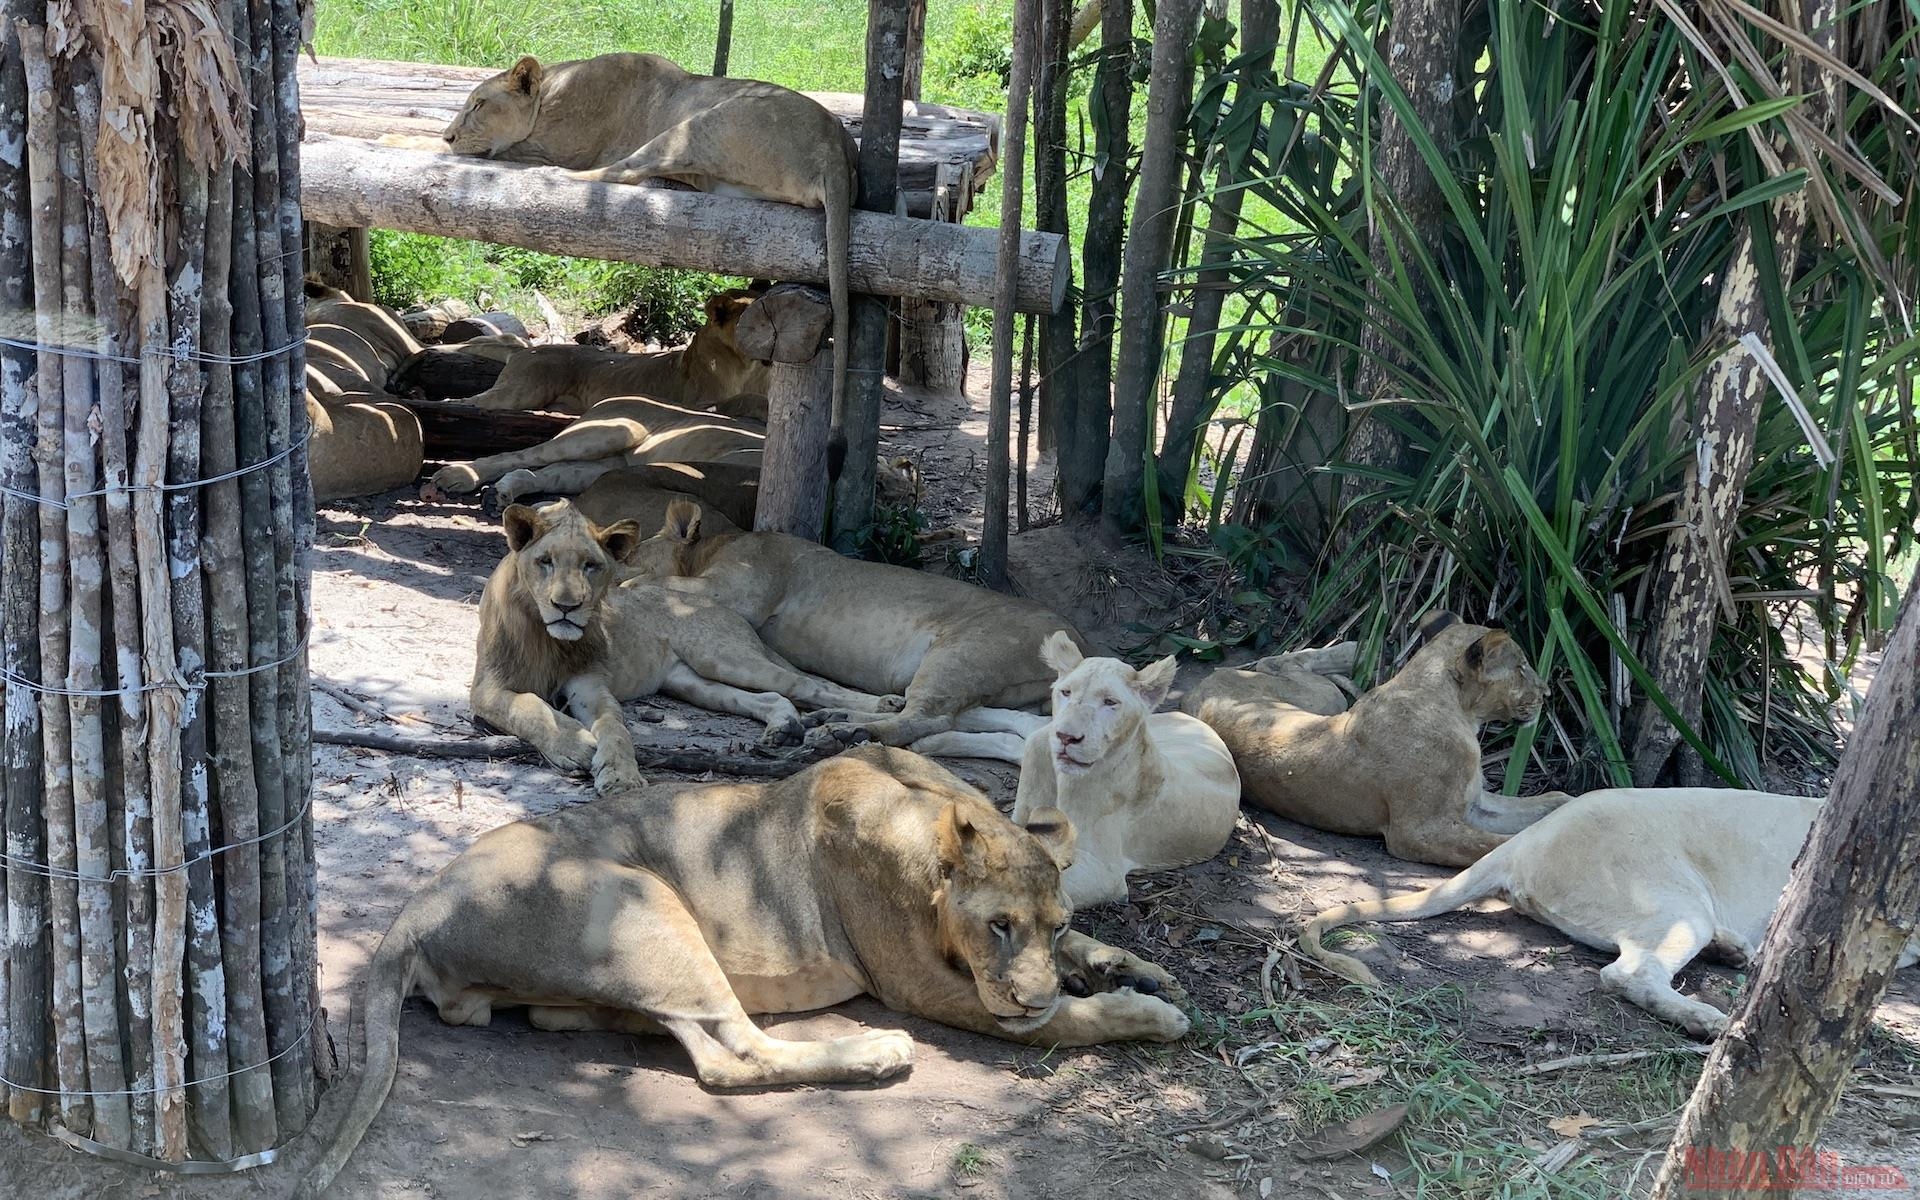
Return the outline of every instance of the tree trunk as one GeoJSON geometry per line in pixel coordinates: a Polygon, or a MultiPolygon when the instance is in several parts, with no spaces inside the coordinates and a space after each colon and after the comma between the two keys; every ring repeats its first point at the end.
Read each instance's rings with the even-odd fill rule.
{"type": "MultiPolygon", "coordinates": [[[[1688,726],[1698,729],[1704,709],[1704,681],[1719,613],[1732,607],[1726,560],[1753,460],[1761,408],[1771,385],[1758,359],[1741,341],[1770,342],[1770,322],[1760,282],[1759,237],[1770,239],[1780,278],[1792,279],[1808,220],[1808,198],[1803,188],[1774,200],[1764,227],[1750,214],[1724,272],[1711,338],[1726,347],[1705,372],[1693,397],[1693,428],[1696,452],[1687,459],[1671,530],[1659,557],[1643,660],[1656,686],[1688,726]]],[[[1646,787],[1659,778],[1681,740],[1680,732],[1643,696],[1633,717],[1632,773],[1635,784],[1646,787]]],[[[1778,17],[1831,49],[1834,43],[1837,0],[1812,0],[1803,14],[1801,0],[1777,0],[1778,17]]],[[[1789,93],[1809,93],[1813,70],[1791,50],[1784,86],[1789,93]]],[[[1810,119],[1825,127],[1831,109],[1817,92],[1804,105],[1810,119]]],[[[1690,753],[1682,764],[1682,782],[1698,783],[1703,770],[1690,753]]],[[[1779,146],[1784,170],[1796,166],[1791,145],[1779,146]]]]}
{"type": "MultiPolygon", "coordinates": [[[[1423,131],[1447,154],[1453,143],[1451,101],[1455,86],[1453,72],[1461,21],[1461,0],[1396,0],[1386,37],[1386,64],[1393,83],[1405,93],[1423,131]]],[[[1376,187],[1399,204],[1408,226],[1395,234],[1435,248],[1444,224],[1444,198],[1409,129],[1390,105],[1376,100],[1380,106],[1376,187]]],[[[1388,423],[1364,410],[1353,415],[1345,456],[1353,464],[1392,470],[1400,469],[1406,449],[1405,438],[1388,423]]],[[[1363,331],[1356,395],[1373,401],[1389,396],[1395,386],[1389,360],[1392,345],[1384,321],[1368,321],[1363,331]]],[[[1362,536],[1373,521],[1379,505],[1353,493],[1367,486],[1356,476],[1343,481],[1349,504],[1339,534],[1346,545],[1362,536]]],[[[1376,234],[1373,250],[1375,276],[1385,276],[1392,269],[1376,234]]]]}
{"type": "Polygon", "coordinates": [[[754,529],[787,533],[819,542],[826,517],[833,366],[831,352],[822,345],[832,322],[829,296],[805,285],[781,284],[772,289],[744,314],[734,335],[740,351],[748,357],[773,363],[768,392],[768,431],[761,471],[754,529]]]}
{"type": "MultiPolygon", "coordinates": [[[[1069,236],[1066,157],[1069,63],[1068,28],[1073,17],[1071,0],[1040,0],[1040,55],[1035,106],[1035,225],[1039,230],[1069,236]]],[[[1041,375],[1038,388],[1038,448],[1042,454],[1056,446],[1064,429],[1071,429],[1076,388],[1074,379],[1076,314],[1071,306],[1063,305],[1044,319],[1038,334],[1041,375]]]]}
{"type": "Polygon", "coordinates": [[[1130,178],[1131,67],[1133,51],[1131,0],[1112,0],[1101,7],[1102,47],[1089,104],[1105,115],[1095,125],[1094,174],[1082,246],[1083,294],[1078,351],[1074,369],[1075,397],[1059,435],[1058,469],[1063,513],[1083,513],[1093,508],[1101,486],[1111,438],[1113,341],[1116,333],[1115,315],[1130,178]]]}
{"type": "Polygon", "coordinates": [[[904,61],[902,71],[902,89],[905,99],[916,102],[922,98],[925,54],[925,28],[928,5],[927,0],[907,0],[907,22],[904,61]]]}
{"type": "MultiPolygon", "coordinates": [[[[1202,250],[1202,260],[1173,389],[1167,430],[1155,465],[1163,517],[1174,520],[1179,512],[1193,464],[1200,429],[1212,418],[1217,400],[1213,387],[1212,365],[1221,315],[1230,282],[1229,270],[1244,194],[1245,164],[1221,163],[1202,250]]],[[[1243,66],[1236,88],[1235,104],[1252,104],[1252,94],[1265,85],[1278,35],[1279,9],[1276,0],[1241,0],[1240,52],[1261,49],[1260,55],[1243,66]]]]}
{"type": "Polygon", "coordinates": [[[1103,518],[1110,532],[1127,533],[1139,528],[1144,512],[1142,492],[1146,459],[1152,450],[1162,308],[1159,279],[1171,261],[1173,232],[1178,219],[1179,168],[1193,81],[1192,45],[1201,8],[1200,0],[1162,0],[1156,5],[1147,126],[1122,275],[1118,359],[1113,392],[1113,439],[1106,458],[1103,488],[1103,518]]]}
{"type": "Polygon", "coordinates": [[[315,223],[306,223],[304,229],[306,273],[325,285],[346,292],[356,301],[373,302],[369,231],[364,228],[341,228],[315,223]]]}
{"type": "Polygon", "coordinates": [[[1696,1190],[1762,1179],[1768,1196],[1798,1195],[1790,1172],[1809,1163],[1820,1131],[1834,1110],[1920,911],[1920,573],[1911,582],[1896,628],[1824,805],[1758,956],[1758,965],[1684,1112],[1654,1189],[1655,1200],[1672,1200],[1696,1190]]]}
{"type": "Polygon", "coordinates": [[[734,16],[735,0],[720,0],[720,4],[714,64],[711,74],[718,77],[726,76],[728,69],[734,16]]]}
{"type": "MultiPolygon", "coordinates": [[[[832,545],[843,553],[854,552],[857,533],[873,520],[874,466],[878,447],[889,314],[885,300],[864,294],[852,298],[852,343],[842,413],[835,414],[846,449],[845,463],[836,484],[832,507],[832,545]]],[[[858,159],[860,208],[889,215],[895,210],[910,0],[869,0],[865,100],[858,159]]]]}
{"type": "MultiPolygon", "coordinates": [[[[826,285],[824,225],[817,211],[764,201],[621,184],[598,184],[573,180],[550,168],[496,162],[310,133],[301,145],[302,206],[309,219],[458,238],[484,227],[497,242],[564,254],[826,285]]],[[[980,306],[995,303],[996,238],[993,230],[856,211],[851,222],[849,271],[852,290],[874,295],[907,296],[980,306]]],[[[1019,311],[1050,312],[1061,302],[1071,272],[1064,244],[1057,236],[1031,232],[1018,236],[1016,304],[1019,311]]]]}
{"type": "Polygon", "coordinates": [[[991,383],[987,447],[987,479],[980,558],[981,576],[988,586],[1004,590],[1007,584],[1010,431],[1018,250],[1022,218],[1026,140],[1033,69],[1037,53],[1037,0],[1015,0],[1012,62],[1004,146],[995,307],[992,337],[991,383]]]}
{"type": "Polygon", "coordinates": [[[7,1098],[16,1121],[59,1120],[102,1144],[168,1160],[226,1158],[296,1133],[312,1109],[312,876],[307,869],[304,590],[297,561],[309,532],[293,414],[301,368],[289,332],[302,328],[293,53],[301,18],[294,0],[235,1],[198,10],[211,28],[157,39],[138,6],[99,6],[91,21],[66,27],[54,57],[44,28],[9,20],[0,65],[0,138],[27,152],[0,157],[0,304],[35,312],[34,352],[0,354],[0,473],[6,485],[3,654],[9,671],[3,788],[7,842],[6,961],[0,975],[6,1074],[28,1086],[7,1098]],[[242,719],[276,748],[280,812],[251,801],[252,765],[236,777],[217,711],[209,721],[210,648],[243,694],[258,681],[277,681],[275,700],[242,719]],[[229,602],[259,596],[262,638],[233,650],[229,602]],[[217,493],[269,485],[243,539],[237,509],[217,493]],[[281,888],[255,895],[256,864],[278,864],[281,888]],[[254,323],[237,336],[228,293],[248,298],[254,323]],[[239,478],[203,491],[210,466],[239,478]],[[249,424],[266,432],[252,445],[234,431],[249,424]],[[228,261],[244,229],[249,258],[228,261]]]}

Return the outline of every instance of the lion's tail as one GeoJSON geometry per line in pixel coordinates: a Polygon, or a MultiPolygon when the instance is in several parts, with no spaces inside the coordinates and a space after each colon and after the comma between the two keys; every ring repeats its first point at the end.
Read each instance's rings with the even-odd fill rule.
{"type": "Polygon", "coordinates": [[[366,1059],[359,1084],[342,1119],[319,1159],[309,1170],[297,1193],[301,1200],[317,1200],[348,1161],[387,1098],[397,1072],[400,1016],[406,995],[411,990],[417,943],[410,930],[397,928],[389,931],[377,950],[368,971],[364,1012],[366,1059]]]}
{"type": "Polygon", "coordinates": [[[1380,987],[1380,981],[1359,959],[1324,948],[1321,938],[1329,931],[1353,923],[1375,920],[1405,921],[1421,919],[1453,911],[1479,899],[1502,892],[1510,882],[1502,846],[1446,882],[1419,892],[1388,899],[1347,904],[1326,910],[1309,921],[1300,934],[1299,947],[1332,972],[1361,986],[1380,987]]]}

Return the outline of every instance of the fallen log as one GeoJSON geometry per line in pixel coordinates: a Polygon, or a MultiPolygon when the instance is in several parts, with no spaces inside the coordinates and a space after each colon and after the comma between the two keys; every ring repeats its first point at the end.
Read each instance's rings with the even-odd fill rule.
{"type": "Polygon", "coordinates": [[[570,415],[538,411],[512,411],[490,410],[456,402],[395,398],[419,416],[423,440],[423,457],[430,461],[464,461],[508,451],[523,449],[546,442],[577,419],[570,415]]]}
{"type": "MultiPolygon", "coordinates": [[[[388,733],[374,730],[338,730],[316,729],[311,733],[314,743],[375,750],[418,757],[481,760],[503,760],[542,761],[540,754],[529,743],[508,734],[467,738],[437,738],[388,733]]],[[[640,767],[686,774],[720,773],[752,778],[786,778],[816,761],[810,754],[793,758],[764,758],[718,754],[697,750],[656,748],[636,745],[636,756],[640,767]]]]}
{"type": "MultiPolygon", "coordinates": [[[[302,207],[307,219],[339,226],[385,228],[439,236],[471,238],[563,254],[825,285],[824,217],[815,211],[769,202],[640,186],[581,182],[556,169],[505,163],[311,133],[301,147],[302,207]]],[[[996,231],[876,213],[853,213],[848,273],[853,291],[990,307],[995,301],[996,231]]],[[[1021,232],[1017,244],[1015,301],[1018,311],[1052,313],[1063,299],[1070,271],[1064,239],[1056,234],[1021,232]]]]}
{"type": "Polygon", "coordinates": [[[492,388],[506,365],[500,358],[464,352],[452,347],[430,346],[411,356],[397,367],[388,383],[388,390],[398,396],[419,396],[430,401],[462,400],[492,388]]]}

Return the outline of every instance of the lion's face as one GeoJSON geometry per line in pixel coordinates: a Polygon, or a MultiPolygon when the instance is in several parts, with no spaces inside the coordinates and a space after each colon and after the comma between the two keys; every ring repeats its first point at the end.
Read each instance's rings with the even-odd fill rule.
{"type": "Polygon", "coordinates": [[[524,56],[512,68],[478,84],[462,109],[442,134],[452,153],[491,158],[529,137],[533,130],[538,110],[538,97],[542,71],[540,63],[532,56],[524,56]]]}
{"type": "Polygon", "coordinates": [[[944,883],[935,900],[948,962],[971,975],[982,1003],[1008,1031],[1020,1032],[1039,1027],[1052,1016],[1063,995],[1055,948],[1069,926],[1072,910],[1061,882],[1061,873],[1071,862],[1073,832],[1064,814],[1052,809],[1036,810],[1023,830],[1003,822],[979,820],[957,803],[948,803],[938,818],[938,853],[944,883]]]}
{"type": "Polygon", "coordinates": [[[532,598],[547,635],[559,641],[575,641],[584,637],[616,575],[615,566],[630,557],[639,541],[637,525],[625,520],[603,528],[595,525],[566,500],[538,506],[512,505],[503,514],[504,533],[515,556],[515,574],[518,585],[532,598]]]}
{"type": "Polygon", "coordinates": [[[1514,639],[1502,630],[1489,630],[1461,650],[1454,669],[1465,711],[1479,723],[1500,722],[1527,723],[1538,717],[1548,690],[1514,639]]]}
{"type": "Polygon", "coordinates": [[[1056,631],[1042,643],[1041,658],[1057,672],[1053,693],[1050,750],[1056,770],[1065,775],[1078,775],[1104,759],[1114,747],[1136,737],[1149,716],[1162,703],[1173,680],[1177,662],[1172,655],[1138,670],[1115,658],[1085,658],[1065,631],[1056,631]]]}

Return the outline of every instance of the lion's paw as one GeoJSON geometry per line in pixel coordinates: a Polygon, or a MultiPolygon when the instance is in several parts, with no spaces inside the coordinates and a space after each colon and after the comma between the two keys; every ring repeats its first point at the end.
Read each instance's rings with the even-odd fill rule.
{"type": "Polygon", "coordinates": [[[469,463],[453,463],[439,469],[430,479],[429,485],[438,489],[443,493],[459,495],[470,494],[478,490],[482,484],[478,474],[469,463]]]}
{"type": "Polygon", "coordinates": [[[873,740],[866,730],[859,726],[847,724],[820,725],[806,731],[805,744],[808,749],[827,754],[836,754],[845,749],[873,740]]]}
{"type": "Polygon", "coordinates": [[[1063,981],[1072,990],[1078,985],[1083,995],[1122,990],[1131,990],[1145,996],[1160,997],[1176,1004],[1187,1000],[1185,990],[1172,975],[1157,965],[1119,948],[1101,944],[1076,960],[1063,962],[1063,981]]]}
{"type": "Polygon", "coordinates": [[[760,738],[760,742],[763,746],[774,747],[787,747],[801,745],[806,741],[806,731],[800,718],[796,715],[777,719],[768,723],[760,738]]]}
{"type": "Polygon", "coordinates": [[[849,714],[848,710],[827,708],[814,710],[802,715],[802,725],[809,729],[829,724],[845,722],[849,714]]]}
{"type": "Polygon", "coordinates": [[[609,754],[602,748],[595,751],[591,763],[595,791],[602,796],[609,796],[637,789],[645,785],[638,766],[631,754],[609,754]]]}
{"type": "Polygon", "coordinates": [[[531,470],[522,468],[511,471],[494,483],[494,491],[499,504],[503,507],[515,503],[522,497],[534,491],[538,484],[538,476],[531,470]]]}
{"type": "Polygon", "coordinates": [[[906,703],[906,698],[902,695],[891,694],[878,697],[876,711],[890,713],[896,713],[904,710],[906,703]]]}
{"type": "Polygon", "coordinates": [[[1190,1028],[1190,1020],[1177,1006],[1157,997],[1132,993],[1134,999],[1129,1003],[1125,1019],[1126,1036],[1139,1040],[1169,1042],[1178,1040],[1186,1035],[1190,1028]]]}
{"type": "Polygon", "coordinates": [[[900,1074],[911,1067],[914,1051],[914,1044],[911,1037],[903,1031],[878,1031],[848,1039],[855,1044],[849,1047],[849,1070],[854,1077],[872,1080],[881,1080],[900,1074]]]}

